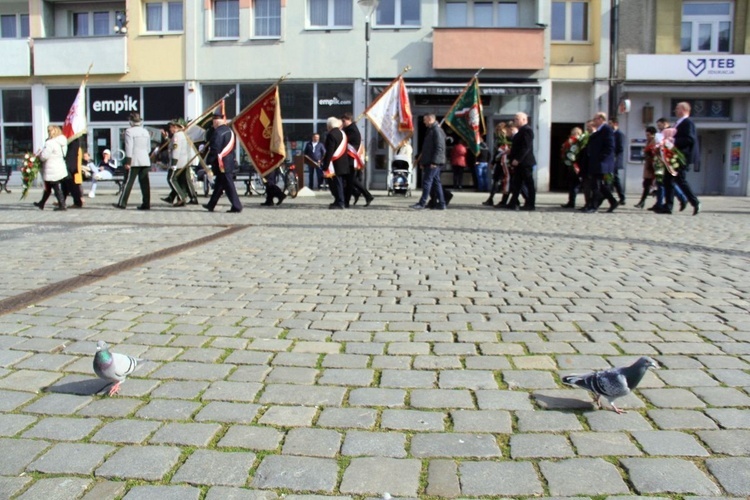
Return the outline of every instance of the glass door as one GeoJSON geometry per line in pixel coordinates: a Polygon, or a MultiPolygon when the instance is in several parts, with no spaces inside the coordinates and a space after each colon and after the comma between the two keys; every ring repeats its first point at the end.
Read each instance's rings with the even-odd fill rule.
{"type": "Polygon", "coordinates": [[[112,158],[115,162],[117,166],[120,166],[125,157],[123,135],[125,128],[117,126],[106,126],[102,127],[92,127],[89,131],[87,143],[88,143],[88,151],[94,161],[98,163],[102,158],[102,152],[106,149],[110,150],[112,158]]]}

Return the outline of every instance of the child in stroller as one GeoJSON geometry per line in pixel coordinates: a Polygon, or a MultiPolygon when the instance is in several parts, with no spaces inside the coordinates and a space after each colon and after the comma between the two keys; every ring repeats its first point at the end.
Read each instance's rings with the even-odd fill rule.
{"type": "Polygon", "coordinates": [[[409,140],[397,149],[395,156],[389,168],[389,173],[387,182],[388,196],[398,193],[408,197],[411,197],[412,165],[412,148],[409,140]]]}

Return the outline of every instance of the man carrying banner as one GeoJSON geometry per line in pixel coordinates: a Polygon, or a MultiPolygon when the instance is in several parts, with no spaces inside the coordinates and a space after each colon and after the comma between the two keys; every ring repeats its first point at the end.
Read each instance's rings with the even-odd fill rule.
{"type": "Polygon", "coordinates": [[[234,149],[235,149],[235,134],[227,124],[222,105],[215,110],[213,117],[214,131],[210,138],[209,149],[206,162],[210,166],[215,177],[214,190],[208,203],[202,206],[210,212],[213,212],[220,198],[225,191],[231,204],[230,213],[240,213],[243,207],[240,201],[234,183],[234,172],[236,165],[234,149]]]}
{"type": "Polygon", "coordinates": [[[423,168],[423,191],[419,202],[411,206],[412,209],[424,209],[432,189],[436,190],[438,201],[437,209],[442,210],[446,210],[446,204],[440,177],[442,169],[446,161],[446,140],[444,132],[438,123],[434,114],[429,114],[424,116],[423,120],[424,124],[428,130],[423,143],[419,163],[421,168],[423,168]]]}
{"type": "Polygon", "coordinates": [[[113,206],[120,209],[126,209],[128,198],[137,176],[142,195],[142,204],[138,206],[138,210],[150,210],[150,185],[149,181],[151,136],[143,126],[139,112],[132,112],[129,118],[130,126],[125,132],[124,137],[125,153],[124,166],[127,172],[127,180],[119,199],[113,206]]]}
{"type": "Polygon", "coordinates": [[[361,195],[365,195],[366,207],[371,204],[373,197],[365,187],[362,182],[362,174],[364,170],[364,161],[361,135],[357,126],[353,121],[352,113],[346,112],[340,117],[343,125],[342,131],[346,134],[348,143],[347,150],[347,155],[349,158],[350,173],[346,180],[345,193],[346,206],[348,206],[352,194],[354,197],[353,205],[355,206],[361,195]]]}
{"type": "Polygon", "coordinates": [[[334,198],[334,202],[329,205],[329,209],[344,209],[346,205],[346,201],[344,195],[344,177],[348,176],[350,171],[349,158],[346,153],[347,149],[347,140],[346,136],[341,129],[342,125],[341,120],[335,117],[329,117],[327,120],[327,128],[328,132],[325,142],[325,146],[326,152],[322,163],[326,177],[328,177],[328,182],[330,190],[334,198]]]}
{"type": "Polygon", "coordinates": [[[173,174],[167,179],[175,194],[176,198],[173,202],[173,206],[178,207],[184,206],[189,202],[197,198],[191,177],[191,165],[195,160],[194,148],[191,147],[184,132],[186,124],[184,120],[179,117],[170,121],[169,126],[171,136],[170,147],[170,170],[173,174]]]}

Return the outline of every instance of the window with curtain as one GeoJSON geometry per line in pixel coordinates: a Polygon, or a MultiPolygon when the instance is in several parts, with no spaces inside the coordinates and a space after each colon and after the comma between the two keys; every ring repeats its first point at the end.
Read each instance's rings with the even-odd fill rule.
{"type": "Polygon", "coordinates": [[[73,14],[73,36],[89,36],[89,12],[77,12],[73,14]]]}
{"type": "Polygon", "coordinates": [[[17,38],[17,26],[16,15],[2,15],[0,18],[0,37],[5,38],[17,38]]]}
{"type": "Polygon", "coordinates": [[[375,25],[383,27],[391,26],[398,27],[416,27],[420,26],[420,4],[419,0],[381,0],[378,5],[375,18],[375,25]]]}
{"type": "Polygon", "coordinates": [[[145,4],[146,31],[158,33],[171,32],[183,32],[183,2],[149,2],[145,4]]]}
{"type": "Polygon", "coordinates": [[[588,2],[584,1],[557,1],[552,3],[552,12],[551,37],[553,41],[576,42],[583,42],[588,41],[588,35],[589,15],[588,2]]]}
{"type": "Polygon", "coordinates": [[[214,32],[214,38],[239,38],[239,0],[213,0],[214,32]]]}
{"type": "Polygon", "coordinates": [[[115,23],[110,22],[110,12],[93,12],[93,34],[96,36],[109,35],[115,23]]]}
{"type": "Polygon", "coordinates": [[[281,0],[255,0],[253,5],[254,7],[254,36],[259,37],[277,38],[281,36],[281,0]]]}
{"type": "Polygon", "coordinates": [[[2,130],[3,143],[0,149],[1,156],[0,161],[4,164],[19,168],[25,153],[32,151],[32,116],[31,91],[27,89],[19,90],[6,89],[1,91],[2,113],[0,117],[0,126],[2,130]]]}
{"type": "Polygon", "coordinates": [[[29,14],[20,14],[20,37],[24,38],[28,38],[30,35],[29,18],[29,14]]]}
{"type": "Polygon", "coordinates": [[[681,40],[681,52],[710,52],[727,53],[731,51],[731,45],[733,14],[733,2],[683,2],[682,9],[681,40]]]}
{"type": "Polygon", "coordinates": [[[518,3],[513,1],[487,0],[447,0],[444,13],[444,26],[449,27],[519,27],[518,12],[518,3]]]}
{"type": "Polygon", "coordinates": [[[240,4],[239,0],[214,0],[214,38],[239,38],[240,34],[240,4]]]}
{"type": "Polygon", "coordinates": [[[308,0],[308,4],[309,26],[316,28],[348,28],[352,27],[352,14],[354,1],[350,0],[308,0]]]}

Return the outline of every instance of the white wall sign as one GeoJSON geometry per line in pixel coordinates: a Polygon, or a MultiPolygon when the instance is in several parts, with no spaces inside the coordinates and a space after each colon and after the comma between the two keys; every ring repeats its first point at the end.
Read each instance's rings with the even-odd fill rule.
{"type": "Polygon", "coordinates": [[[750,55],[714,54],[668,55],[628,54],[626,61],[627,81],[672,81],[695,82],[719,82],[742,81],[750,80],[750,55]]]}

